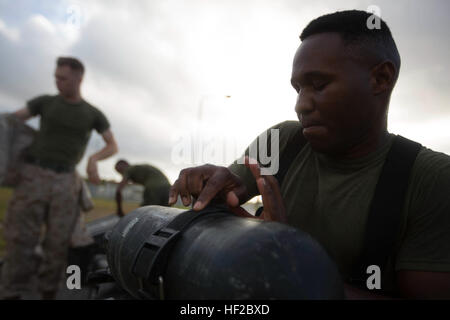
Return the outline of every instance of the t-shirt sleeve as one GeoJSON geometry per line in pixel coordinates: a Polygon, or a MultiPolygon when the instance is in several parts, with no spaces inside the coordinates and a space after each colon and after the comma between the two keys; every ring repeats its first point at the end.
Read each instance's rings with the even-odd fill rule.
{"type": "Polygon", "coordinates": [[[48,102],[51,97],[52,96],[47,95],[43,95],[34,98],[28,101],[27,102],[27,107],[31,114],[31,115],[35,116],[38,115],[42,115],[43,108],[46,102],[48,102]]]}
{"type": "Polygon", "coordinates": [[[110,128],[110,124],[104,113],[99,110],[95,108],[95,112],[94,129],[100,134],[101,134],[110,128]]]}
{"type": "Polygon", "coordinates": [[[396,261],[396,270],[406,270],[444,272],[450,272],[450,198],[449,194],[450,188],[450,157],[444,154],[425,149],[418,156],[412,178],[412,188],[408,208],[406,230],[396,261]]]}
{"type": "Polygon", "coordinates": [[[244,164],[244,158],[246,155],[254,158],[273,175],[275,175],[279,169],[278,165],[279,165],[280,154],[285,150],[288,141],[299,127],[298,121],[285,121],[269,128],[260,134],[247,148],[242,156],[231,164],[228,168],[232,172],[240,177],[247,188],[250,198],[259,195],[255,179],[249,169],[244,164]]]}

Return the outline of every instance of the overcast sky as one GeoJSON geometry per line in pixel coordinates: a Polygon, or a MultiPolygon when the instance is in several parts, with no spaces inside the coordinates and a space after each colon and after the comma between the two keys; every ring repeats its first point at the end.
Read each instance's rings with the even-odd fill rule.
{"type": "MultiPolygon", "coordinates": [[[[207,162],[225,165],[242,153],[246,145],[265,128],[287,119],[296,120],[294,106],[296,95],[289,83],[293,56],[300,42],[298,36],[309,21],[323,14],[345,9],[367,10],[370,5],[379,6],[382,17],[390,27],[402,58],[400,77],[391,99],[389,130],[417,141],[434,150],[450,154],[449,61],[450,1],[389,1],[199,0],[105,1],[0,0],[0,112],[13,111],[25,105],[26,101],[38,95],[56,93],[53,77],[55,58],[62,55],[77,56],[83,61],[87,69],[82,88],[83,97],[103,111],[110,121],[120,149],[117,157],[98,163],[102,178],[119,179],[112,167],[116,159],[125,158],[134,163],[150,163],[160,167],[173,183],[181,168],[207,162]]],[[[88,156],[103,146],[101,137],[94,133],[87,149],[88,156]]],[[[80,173],[85,175],[86,156],[79,166],[80,173]]],[[[38,120],[33,120],[32,125],[37,126],[38,120]]]]}

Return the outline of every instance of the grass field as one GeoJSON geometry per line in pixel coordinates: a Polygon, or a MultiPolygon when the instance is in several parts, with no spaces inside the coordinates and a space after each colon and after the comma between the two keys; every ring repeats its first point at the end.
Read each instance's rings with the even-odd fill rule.
{"type": "MultiPolygon", "coordinates": [[[[90,211],[86,214],[86,223],[91,221],[111,214],[116,211],[116,206],[114,200],[97,199],[93,199],[94,205],[94,209],[90,211]]],[[[13,191],[12,189],[0,187],[0,257],[3,256],[5,244],[3,234],[3,222],[9,200],[11,198],[13,191]]],[[[131,211],[139,207],[139,203],[128,203],[123,203],[123,208],[126,213],[131,211]]]]}

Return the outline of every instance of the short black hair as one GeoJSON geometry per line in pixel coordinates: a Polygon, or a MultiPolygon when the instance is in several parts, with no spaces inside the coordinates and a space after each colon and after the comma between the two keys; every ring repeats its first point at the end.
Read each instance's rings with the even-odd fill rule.
{"type": "Polygon", "coordinates": [[[305,27],[300,36],[301,41],[313,35],[322,33],[333,32],[338,33],[342,38],[345,46],[356,46],[362,50],[358,55],[370,55],[375,58],[380,62],[383,60],[390,60],[395,66],[397,70],[397,77],[400,69],[401,59],[396,45],[389,28],[385,22],[379,17],[375,15],[380,21],[380,28],[376,28],[370,29],[367,25],[367,20],[375,14],[369,12],[357,10],[346,10],[324,15],[313,20],[305,27]]]}
{"type": "Polygon", "coordinates": [[[121,165],[129,165],[128,161],[124,160],[125,159],[121,159],[117,161],[115,165],[115,166],[123,164],[121,165]]]}
{"type": "Polygon", "coordinates": [[[84,66],[81,61],[76,58],[72,57],[58,57],[57,61],[57,65],[58,67],[65,66],[69,66],[72,70],[80,72],[82,74],[84,74],[84,66]]]}

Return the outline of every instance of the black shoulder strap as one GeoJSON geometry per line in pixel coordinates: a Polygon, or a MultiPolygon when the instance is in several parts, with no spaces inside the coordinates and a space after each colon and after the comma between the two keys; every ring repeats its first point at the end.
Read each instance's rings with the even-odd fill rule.
{"type": "Polygon", "coordinates": [[[366,289],[366,281],[368,276],[366,272],[368,266],[372,265],[376,265],[380,267],[382,271],[389,257],[393,252],[396,238],[399,230],[401,219],[401,214],[404,204],[409,181],[409,176],[416,158],[421,148],[420,144],[400,136],[396,136],[388,153],[376,186],[370,209],[366,227],[365,237],[362,254],[359,261],[355,266],[353,274],[350,279],[352,283],[366,289]]]}
{"type": "MultiPolygon", "coordinates": [[[[306,143],[307,142],[303,135],[302,131],[301,126],[292,137],[288,140],[286,148],[280,158],[279,163],[279,170],[274,176],[277,180],[280,187],[281,187],[283,181],[285,176],[293,161],[298,154],[306,143]]],[[[260,216],[263,210],[262,206],[255,211],[255,216],[260,216]]]]}
{"type": "Polygon", "coordinates": [[[166,225],[158,229],[150,235],[139,251],[133,266],[133,272],[140,280],[140,287],[139,291],[143,298],[148,299],[164,299],[163,284],[159,282],[165,271],[168,258],[172,248],[182,233],[193,221],[202,216],[217,213],[229,212],[225,205],[211,205],[200,211],[189,210],[178,215],[166,225]]]}

